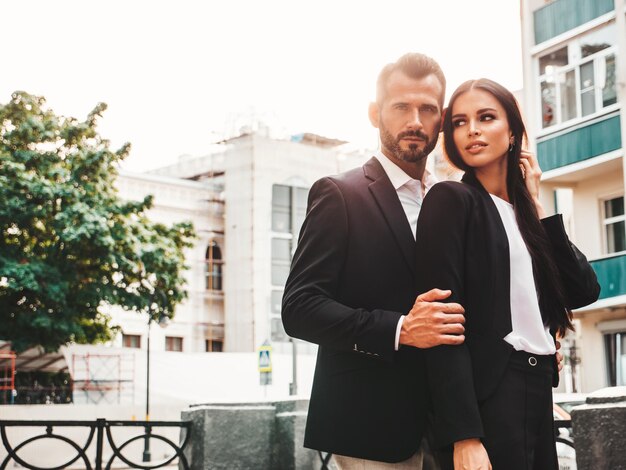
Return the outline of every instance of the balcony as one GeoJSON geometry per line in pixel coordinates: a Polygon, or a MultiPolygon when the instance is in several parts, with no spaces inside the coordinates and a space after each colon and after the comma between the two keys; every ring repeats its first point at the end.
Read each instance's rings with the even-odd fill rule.
{"type": "Polygon", "coordinates": [[[540,166],[544,172],[560,168],[600,156],[621,148],[621,126],[619,113],[609,117],[555,136],[550,136],[537,143],[537,155],[540,166]]]}
{"type": "Polygon", "coordinates": [[[535,44],[539,44],[596,18],[614,10],[614,0],[556,0],[533,12],[534,22],[535,44]]]}
{"type": "Polygon", "coordinates": [[[595,260],[590,262],[596,273],[601,289],[599,300],[626,295],[626,254],[622,252],[613,256],[595,260]]]}

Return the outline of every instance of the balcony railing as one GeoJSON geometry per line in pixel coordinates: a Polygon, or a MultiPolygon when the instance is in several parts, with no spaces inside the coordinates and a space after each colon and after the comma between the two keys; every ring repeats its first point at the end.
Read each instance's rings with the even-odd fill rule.
{"type": "Polygon", "coordinates": [[[600,299],[614,297],[626,294],[626,253],[616,255],[596,260],[590,262],[597,275],[598,281],[601,287],[600,299]]]}
{"type": "Polygon", "coordinates": [[[534,20],[534,24],[535,44],[539,44],[545,41],[594,19],[614,9],[614,0],[556,0],[533,12],[534,20]]]}
{"type": "Polygon", "coordinates": [[[556,136],[547,138],[537,143],[537,154],[540,166],[544,172],[596,157],[621,148],[621,127],[619,114],[610,117],[556,136]]]}

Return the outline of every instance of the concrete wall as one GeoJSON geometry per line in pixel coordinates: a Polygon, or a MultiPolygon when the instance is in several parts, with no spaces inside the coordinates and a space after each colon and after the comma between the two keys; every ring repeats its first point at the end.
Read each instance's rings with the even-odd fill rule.
{"type": "MultiPolygon", "coordinates": [[[[284,354],[272,354],[272,385],[261,386],[258,368],[258,353],[184,353],[157,351],[151,353],[151,373],[150,390],[151,404],[175,404],[182,406],[200,402],[228,402],[233,400],[250,401],[269,399],[279,400],[289,397],[289,385],[292,380],[292,356],[284,354]]],[[[123,383],[122,404],[134,404],[140,406],[145,403],[146,391],[146,352],[141,350],[86,346],[73,346],[63,350],[72,374],[74,364],[84,370],[86,366],[72,359],[74,354],[83,359],[87,354],[126,354],[125,361],[135,363],[123,366],[132,370],[131,380],[123,383]]],[[[315,364],[315,355],[307,354],[299,354],[297,359],[299,396],[307,398],[310,394],[315,364]]],[[[92,378],[103,380],[117,380],[116,373],[106,375],[105,367],[98,370],[91,366],[92,378]]],[[[110,403],[115,399],[116,391],[110,400],[99,400],[101,393],[97,390],[93,390],[91,403],[110,403]]],[[[98,381],[94,380],[90,385],[94,389],[98,381]]],[[[116,384],[110,382],[102,384],[110,387],[116,384]]]]}
{"type": "MultiPolygon", "coordinates": [[[[193,470],[217,469],[230,470],[246,469],[315,470],[322,468],[319,452],[302,447],[308,404],[307,400],[286,400],[277,402],[245,403],[238,403],[219,405],[200,405],[183,412],[183,419],[192,422],[193,443],[186,453],[193,470]]],[[[331,462],[329,469],[335,468],[331,462]]]]}
{"type": "Polygon", "coordinates": [[[602,256],[605,252],[603,244],[603,232],[602,217],[603,211],[601,200],[622,195],[624,191],[624,180],[621,172],[611,172],[588,178],[577,183],[574,188],[574,239],[581,250],[591,259],[602,256]]]}

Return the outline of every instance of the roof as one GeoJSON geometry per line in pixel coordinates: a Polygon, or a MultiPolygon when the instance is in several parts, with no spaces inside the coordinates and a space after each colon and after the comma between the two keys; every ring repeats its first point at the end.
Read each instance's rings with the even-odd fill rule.
{"type": "Polygon", "coordinates": [[[65,357],[60,351],[49,353],[44,352],[42,348],[38,347],[31,348],[19,353],[14,353],[11,349],[11,345],[9,341],[0,340],[0,367],[9,366],[13,353],[15,356],[15,370],[22,372],[42,371],[43,372],[53,372],[66,371],[68,367],[65,357]]]}

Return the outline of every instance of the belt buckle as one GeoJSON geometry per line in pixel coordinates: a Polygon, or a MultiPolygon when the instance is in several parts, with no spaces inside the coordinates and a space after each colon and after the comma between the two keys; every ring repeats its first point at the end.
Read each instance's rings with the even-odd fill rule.
{"type": "Polygon", "coordinates": [[[530,356],[528,359],[528,363],[533,367],[537,365],[537,358],[533,356],[530,356]]]}

